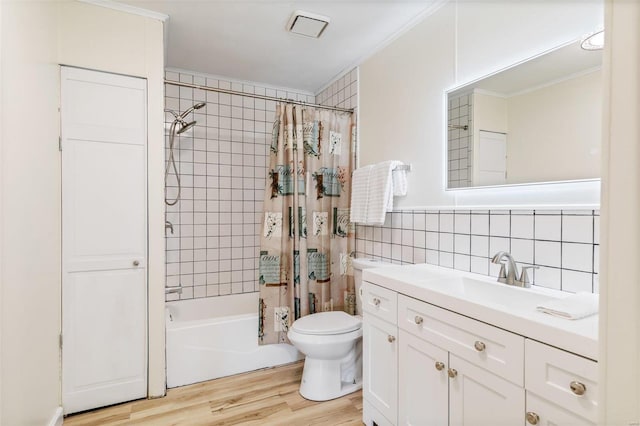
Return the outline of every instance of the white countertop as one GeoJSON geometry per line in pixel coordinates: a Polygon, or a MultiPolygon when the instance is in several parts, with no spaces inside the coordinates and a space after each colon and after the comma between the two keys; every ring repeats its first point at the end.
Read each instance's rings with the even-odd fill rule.
{"type": "Polygon", "coordinates": [[[568,293],[538,287],[520,288],[496,282],[496,278],[425,264],[415,265],[396,265],[363,270],[363,280],[411,297],[556,347],[594,360],[598,360],[598,315],[576,320],[569,320],[536,311],[537,304],[546,300],[566,297],[568,293]]]}

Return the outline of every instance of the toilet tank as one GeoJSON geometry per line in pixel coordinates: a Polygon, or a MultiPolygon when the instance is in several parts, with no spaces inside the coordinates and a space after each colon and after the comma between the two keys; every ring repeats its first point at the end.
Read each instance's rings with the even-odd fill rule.
{"type": "Polygon", "coordinates": [[[366,269],[384,267],[393,265],[389,263],[383,261],[367,258],[356,258],[352,260],[353,270],[356,295],[356,315],[362,315],[362,300],[361,295],[362,275],[362,271],[366,269]]]}

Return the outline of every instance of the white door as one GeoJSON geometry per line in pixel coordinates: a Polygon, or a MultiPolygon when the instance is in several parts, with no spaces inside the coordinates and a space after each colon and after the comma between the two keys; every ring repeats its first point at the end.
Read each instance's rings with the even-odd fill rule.
{"type": "Polygon", "coordinates": [[[478,425],[511,426],[524,424],[525,402],[524,389],[482,368],[461,359],[450,353],[449,358],[449,367],[454,373],[454,377],[450,378],[449,393],[450,426],[474,426],[478,425]]]}
{"type": "Polygon", "coordinates": [[[62,391],[63,407],[66,414],[144,397],[147,393],[147,290],[146,267],[147,240],[146,185],[146,80],[142,79],[74,68],[61,67],[62,186],[62,333],[62,391]]]}
{"type": "Polygon", "coordinates": [[[473,182],[474,186],[497,185],[506,183],[507,141],[507,135],[503,133],[499,133],[486,131],[479,131],[479,145],[477,151],[477,166],[475,172],[476,177],[473,182]]]}
{"type": "Polygon", "coordinates": [[[447,368],[448,364],[448,352],[428,342],[401,330],[399,348],[399,376],[398,425],[414,425],[447,426],[449,409],[447,368]]]}
{"type": "Polygon", "coordinates": [[[392,424],[396,424],[397,418],[397,393],[398,385],[397,378],[398,354],[397,327],[365,312],[363,323],[363,397],[369,401],[392,424]]]}

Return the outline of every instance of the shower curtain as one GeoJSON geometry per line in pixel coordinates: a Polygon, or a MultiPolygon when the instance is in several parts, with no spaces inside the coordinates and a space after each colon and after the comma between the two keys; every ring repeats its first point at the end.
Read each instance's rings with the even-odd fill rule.
{"type": "Polygon", "coordinates": [[[352,114],[285,104],[277,106],[270,147],[270,165],[268,171],[262,223],[259,269],[260,297],[259,302],[259,344],[288,343],[287,332],[293,321],[308,314],[341,309],[355,315],[355,290],[350,256],[355,247],[354,229],[349,220],[349,210],[351,191],[351,175],[354,159],[352,114]]]}

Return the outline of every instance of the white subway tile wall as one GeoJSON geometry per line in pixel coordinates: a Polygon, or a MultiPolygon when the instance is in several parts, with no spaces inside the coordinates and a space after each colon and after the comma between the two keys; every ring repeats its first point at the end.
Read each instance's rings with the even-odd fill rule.
{"type": "MultiPolygon", "coordinates": [[[[174,206],[167,206],[167,220],[173,224],[174,234],[167,230],[166,247],[166,286],[183,286],[182,295],[168,294],[166,300],[187,299],[258,291],[257,273],[259,249],[259,236],[268,157],[268,150],[275,113],[275,102],[241,96],[165,85],[165,107],[181,113],[199,101],[206,101],[207,105],[187,117],[186,121],[197,120],[196,127],[175,139],[175,157],[182,187],[181,200],[174,206]]],[[[259,84],[241,82],[193,73],[166,71],[166,78],[199,85],[224,88],[251,94],[260,94],[315,103],[315,95],[306,92],[275,88],[259,84]]],[[[167,195],[172,198],[177,194],[177,180],[171,172],[167,182],[167,195]]],[[[167,131],[174,118],[170,112],[165,114],[167,161],[169,139],[167,131]]]]}
{"type": "Polygon", "coordinates": [[[472,114],[473,94],[465,94],[449,100],[448,111],[448,124],[451,126],[468,126],[467,130],[454,127],[448,128],[448,148],[447,152],[448,168],[448,188],[455,188],[472,186],[473,170],[473,152],[472,129],[473,119],[472,114]]]}
{"type": "Polygon", "coordinates": [[[358,72],[357,68],[355,68],[338,78],[316,95],[315,102],[322,105],[349,109],[357,107],[357,99],[358,87],[357,76],[358,72]]]}
{"type": "Polygon", "coordinates": [[[356,253],[358,257],[369,257],[397,264],[428,263],[497,277],[500,267],[490,262],[490,258],[498,251],[506,251],[512,254],[520,269],[524,266],[535,266],[539,268],[529,271],[529,275],[535,285],[571,292],[598,292],[599,232],[599,210],[565,210],[561,211],[539,210],[467,210],[445,211],[413,210],[388,213],[383,227],[356,226],[356,253]]]}

